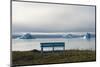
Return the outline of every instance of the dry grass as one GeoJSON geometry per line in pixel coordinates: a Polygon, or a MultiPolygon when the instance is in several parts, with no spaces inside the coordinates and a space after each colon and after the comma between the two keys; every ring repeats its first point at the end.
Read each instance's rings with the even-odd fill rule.
{"type": "Polygon", "coordinates": [[[70,63],[75,62],[83,62],[86,61],[84,62],[91,61],[95,61],[96,60],[96,56],[95,51],[85,50],[66,50],[65,52],[61,51],[50,52],[52,51],[44,52],[42,55],[40,51],[34,50],[32,51],[13,51],[12,54],[12,59],[13,65],[23,65],[36,64],[34,65],[41,64],[47,64],[51,63],[49,64],[54,63],[68,63],[72,62],[70,63]]]}

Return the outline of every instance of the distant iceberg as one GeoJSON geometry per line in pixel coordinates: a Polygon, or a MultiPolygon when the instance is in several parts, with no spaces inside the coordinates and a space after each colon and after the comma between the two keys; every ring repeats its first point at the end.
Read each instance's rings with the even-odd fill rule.
{"type": "Polygon", "coordinates": [[[72,34],[68,34],[67,36],[66,34],[66,38],[73,38],[73,35],[72,34]]]}
{"type": "Polygon", "coordinates": [[[79,38],[83,36],[84,35],[74,34],[68,34],[64,37],[67,38],[79,38]]]}
{"type": "Polygon", "coordinates": [[[23,35],[18,39],[34,39],[32,35],[29,33],[27,33],[23,35]]]}
{"type": "Polygon", "coordinates": [[[85,34],[83,38],[86,39],[90,39],[92,37],[90,33],[86,33],[86,36],[85,34]]]}
{"type": "Polygon", "coordinates": [[[14,39],[30,39],[43,38],[67,38],[65,39],[70,38],[68,39],[75,38],[81,38],[86,39],[95,38],[95,33],[86,33],[80,34],[76,33],[76,34],[73,33],[69,34],[71,33],[67,34],[69,33],[63,34],[36,34],[28,33],[24,33],[22,34],[13,34],[12,37],[14,39]]]}

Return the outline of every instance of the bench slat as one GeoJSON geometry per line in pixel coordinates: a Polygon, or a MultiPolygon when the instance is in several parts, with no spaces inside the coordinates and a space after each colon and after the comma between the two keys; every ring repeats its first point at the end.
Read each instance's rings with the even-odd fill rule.
{"type": "Polygon", "coordinates": [[[41,45],[41,47],[64,47],[65,45],[65,43],[63,42],[53,42],[55,43],[51,42],[53,43],[49,42],[51,43],[40,43],[41,45]]]}

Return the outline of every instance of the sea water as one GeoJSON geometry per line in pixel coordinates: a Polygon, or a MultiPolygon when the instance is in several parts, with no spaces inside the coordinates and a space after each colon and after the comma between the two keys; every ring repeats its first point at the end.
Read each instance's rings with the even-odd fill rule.
{"type": "MultiPolygon", "coordinates": [[[[65,49],[68,50],[95,50],[95,45],[96,47],[95,42],[95,38],[92,38],[89,40],[82,38],[39,38],[35,39],[12,39],[12,51],[27,51],[35,49],[40,50],[41,50],[40,43],[53,42],[65,42],[65,49]]],[[[45,48],[44,50],[48,51],[52,50],[52,48],[45,48]]],[[[55,48],[55,50],[62,50],[62,48],[55,48]]]]}

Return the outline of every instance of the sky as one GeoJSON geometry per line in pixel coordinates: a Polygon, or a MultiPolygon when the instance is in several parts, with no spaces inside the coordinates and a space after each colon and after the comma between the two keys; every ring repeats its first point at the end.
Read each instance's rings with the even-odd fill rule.
{"type": "Polygon", "coordinates": [[[19,2],[13,1],[12,4],[12,31],[13,33],[18,32],[48,32],[46,33],[51,32],[94,32],[95,30],[95,6],[87,6],[71,5],[67,5],[55,4],[39,3],[23,2],[19,2]]]}

